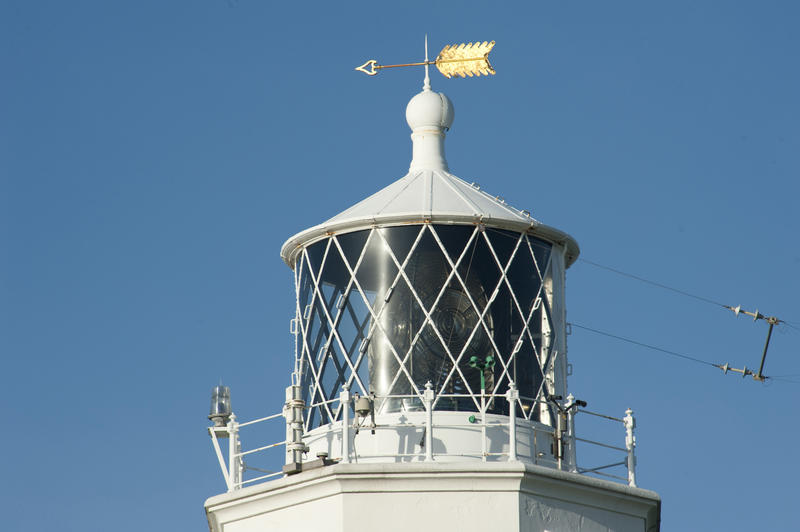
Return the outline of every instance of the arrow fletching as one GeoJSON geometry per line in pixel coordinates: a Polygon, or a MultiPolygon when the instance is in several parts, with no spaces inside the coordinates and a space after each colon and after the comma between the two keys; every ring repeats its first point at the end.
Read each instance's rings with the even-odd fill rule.
{"type": "Polygon", "coordinates": [[[450,78],[454,76],[467,77],[486,75],[494,75],[495,71],[489,62],[488,56],[496,41],[483,42],[454,44],[445,46],[435,60],[436,67],[445,77],[450,78]]]}

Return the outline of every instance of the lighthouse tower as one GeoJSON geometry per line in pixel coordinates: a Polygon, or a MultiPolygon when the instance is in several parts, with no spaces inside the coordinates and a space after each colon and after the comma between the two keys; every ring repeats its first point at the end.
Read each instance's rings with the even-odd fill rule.
{"type": "Polygon", "coordinates": [[[421,92],[405,108],[414,150],[408,174],[330,219],[289,238],[280,253],[295,275],[297,312],[291,327],[296,340],[295,362],[282,413],[277,419],[286,423],[285,464],[280,472],[248,480],[242,477],[249,454],[270,447],[256,441],[255,451],[242,451],[238,430],[244,426],[231,413],[228,389],[216,387],[210,430],[229,490],[208,500],[206,506],[211,532],[414,530],[505,531],[651,531],[659,529],[660,499],[656,493],[635,487],[633,417],[619,418],[621,463],[628,466],[624,484],[595,477],[605,468],[583,469],[577,461],[575,419],[587,404],[568,395],[564,273],[580,253],[575,239],[449,172],[444,147],[446,133],[454,122],[454,106],[446,95],[432,91],[427,76],[421,92]]]}

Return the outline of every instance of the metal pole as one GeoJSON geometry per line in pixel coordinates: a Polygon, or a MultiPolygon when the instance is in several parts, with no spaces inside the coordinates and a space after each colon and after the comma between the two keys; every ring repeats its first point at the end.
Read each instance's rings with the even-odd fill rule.
{"type": "Polygon", "coordinates": [[[235,489],[241,489],[243,480],[244,462],[241,452],[241,442],[238,436],[238,422],[236,425],[236,433],[234,436],[236,441],[235,444],[236,453],[234,485],[235,489]]]}
{"type": "Polygon", "coordinates": [[[431,381],[428,381],[425,385],[425,390],[423,394],[424,405],[426,410],[426,418],[425,457],[425,461],[433,461],[433,404],[435,396],[431,381]]]}
{"type": "Polygon", "coordinates": [[[482,378],[481,387],[481,432],[482,454],[482,461],[487,461],[487,449],[486,426],[486,410],[485,389],[483,373],[481,373],[481,380],[482,378]]]}
{"type": "Polygon", "coordinates": [[[349,390],[349,386],[346,384],[342,386],[342,390],[340,394],[340,404],[343,410],[342,413],[342,438],[341,447],[342,463],[350,463],[350,442],[349,419],[350,397],[349,390]]]}
{"type": "Polygon", "coordinates": [[[509,403],[509,461],[517,461],[516,413],[516,404],[519,397],[519,393],[514,383],[512,381],[506,394],[506,398],[509,403]]]}
{"type": "Polygon", "coordinates": [[[305,446],[302,440],[303,434],[303,409],[306,403],[302,400],[301,387],[297,383],[286,388],[286,403],[284,407],[284,413],[286,420],[286,445],[287,451],[291,456],[290,463],[298,463],[302,462],[302,454],[305,449],[305,446]]]}
{"type": "Polygon", "coordinates": [[[238,432],[235,420],[236,416],[232,412],[227,426],[229,437],[228,473],[229,477],[228,482],[228,492],[239,489],[237,475],[238,467],[237,463],[238,459],[237,454],[237,448],[238,432]]]}
{"type": "Polygon", "coordinates": [[[625,411],[626,415],[623,419],[626,430],[626,448],[628,451],[627,461],[628,475],[628,484],[632,487],[636,487],[635,472],[636,459],[635,454],[635,449],[636,439],[634,434],[635,424],[635,418],[632,416],[633,412],[630,408],[625,411]]]}
{"type": "Polygon", "coordinates": [[[225,480],[229,492],[231,488],[230,480],[224,458],[220,447],[218,438],[215,429],[218,427],[209,427],[209,432],[211,436],[215,452],[217,456],[219,464],[225,480]]]}
{"type": "Polygon", "coordinates": [[[575,437],[574,418],[575,409],[573,407],[575,404],[575,397],[570,393],[567,397],[567,403],[565,407],[567,411],[567,422],[568,444],[568,456],[567,454],[568,470],[571,472],[577,472],[576,443],[575,437]]]}
{"type": "Polygon", "coordinates": [[[768,331],[761,361],[759,369],[757,373],[754,377],[755,380],[763,381],[764,379],[762,373],[769,344],[771,336],[772,331],[775,323],[772,318],[770,318],[768,331]]]}
{"type": "Polygon", "coordinates": [[[557,461],[557,466],[558,470],[562,470],[563,464],[563,428],[565,416],[559,409],[556,415],[556,427],[555,450],[557,461]]]}

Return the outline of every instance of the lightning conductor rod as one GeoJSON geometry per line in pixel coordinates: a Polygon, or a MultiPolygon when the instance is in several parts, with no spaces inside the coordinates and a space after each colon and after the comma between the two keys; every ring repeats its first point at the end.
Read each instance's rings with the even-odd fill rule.
{"type": "Polygon", "coordinates": [[[428,53],[428,37],[426,33],[424,42],[425,48],[425,59],[424,63],[425,73],[423,88],[423,90],[429,90],[431,89],[429,73],[429,65],[430,63],[428,53]]]}

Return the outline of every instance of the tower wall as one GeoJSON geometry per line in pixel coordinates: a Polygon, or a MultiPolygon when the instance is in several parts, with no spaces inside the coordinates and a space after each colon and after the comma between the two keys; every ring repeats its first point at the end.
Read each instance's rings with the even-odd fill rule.
{"type": "Polygon", "coordinates": [[[345,532],[380,530],[384,532],[406,532],[410,530],[458,530],[464,532],[499,530],[507,532],[649,532],[658,529],[659,497],[653,492],[520,463],[503,463],[472,465],[419,463],[374,465],[342,464],[326,467],[230,494],[213,497],[206,502],[211,532],[252,532],[270,530],[345,532]]]}

